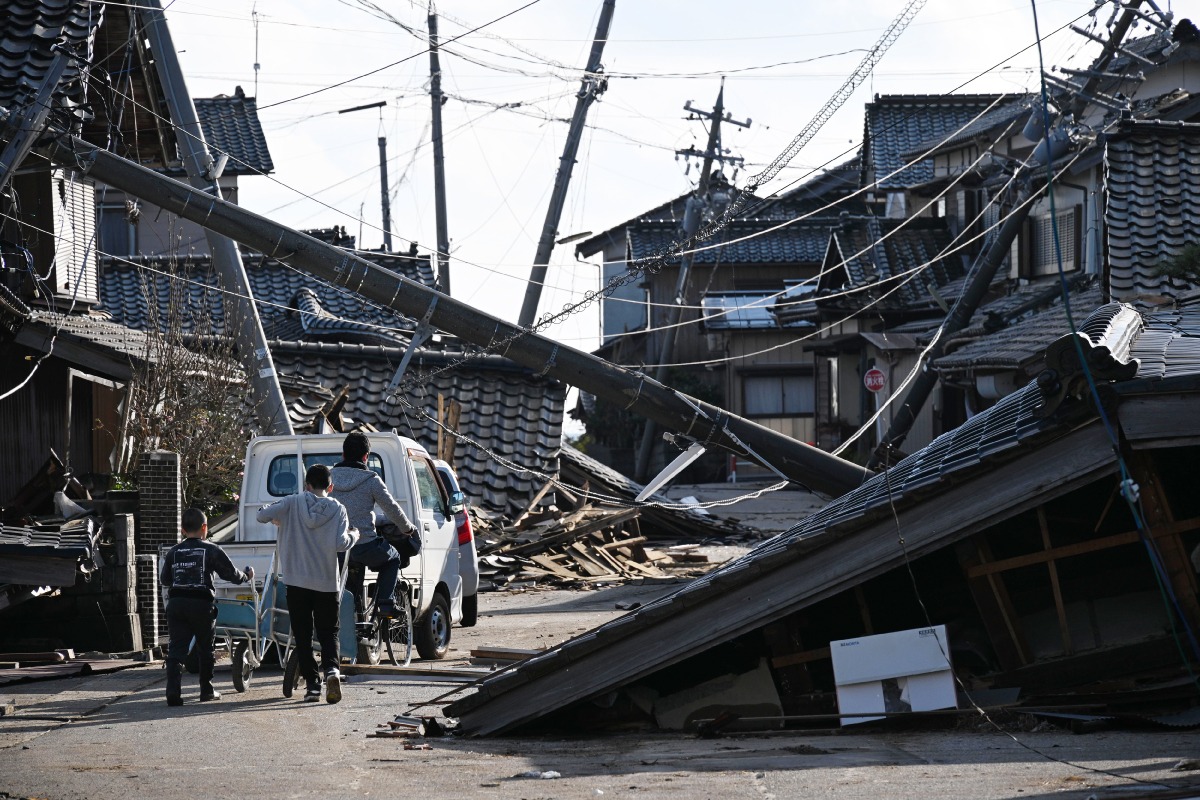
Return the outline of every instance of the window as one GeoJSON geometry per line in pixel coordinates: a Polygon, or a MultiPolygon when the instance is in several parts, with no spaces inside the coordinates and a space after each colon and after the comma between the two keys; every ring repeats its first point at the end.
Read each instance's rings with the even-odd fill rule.
{"type": "Polygon", "coordinates": [[[98,210],[99,221],[97,235],[99,240],[98,248],[102,254],[125,256],[137,254],[137,228],[135,223],[131,222],[125,205],[103,205],[98,210]]]}
{"type": "MultiPolygon", "coordinates": [[[[282,497],[296,493],[303,488],[303,475],[297,475],[295,454],[276,456],[271,462],[268,468],[267,489],[271,496],[282,497]]],[[[317,464],[323,464],[331,468],[342,460],[341,453],[309,453],[304,455],[305,461],[305,470],[317,464]]],[[[383,479],[385,475],[382,461],[377,454],[371,453],[368,458],[368,468],[375,472],[383,479]]]]}
{"type": "Polygon", "coordinates": [[[744,413],[748,417],[784,417],[813,415],[815,408],[815,386],[812,372],[790,372],[785,374],[768,374],[744,375],[742,380],[744,413]]]}
{"type": "Polygon", "coordinates": [[[433,471],[428,462],[420,459],[414,459],[413,464],[423,508],[434,510],[443,510],[445,506],[439,485],[433,471]]]}

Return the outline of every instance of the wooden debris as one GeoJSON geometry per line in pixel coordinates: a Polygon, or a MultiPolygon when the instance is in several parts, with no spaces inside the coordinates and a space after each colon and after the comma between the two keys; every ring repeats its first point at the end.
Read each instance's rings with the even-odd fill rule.
{"type": "MultiPolygon", "coordinates": [[[[586,504],[569,511],[560,510],[556,505],[538,505],[547,495],[552,485],[547,483],[513,525],[503,525],[496,519],[472,513],[480,561],[481,578],[495,587],[511,587],[527,582],[566,585],[586,585],[601,582],[615,582],[638,578],[669,578],[674,576],[663,568],[680,563],[693,564],[703,561],[703,556],[682,551],[682,559],[647,550],[644,546],[648,540],[638,528],[640,509],[586,504]]],[[[558,489],[555,500],[576,504],[578,499],[558,489]]]]}

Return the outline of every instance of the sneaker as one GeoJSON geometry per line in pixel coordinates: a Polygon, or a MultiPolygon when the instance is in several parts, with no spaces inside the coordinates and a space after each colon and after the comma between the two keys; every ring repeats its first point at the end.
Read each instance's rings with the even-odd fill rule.
{"type": "Polygon", "coordinates": [[[320,700],[321,690],[321,682],[317,680],[307,682],[305,694],[303,698],[305,702],[317,702],[320,700]]]}
{"type": "Polygon", "coordinates": [[[338,670],[332,669],[326,673],[325,679],[326,683],[326,702],[331,704],[338,703],[341,699],[341,677],[338,670]]]}
{"type": "Polygon", "coordinates": [[[166,701],[168,706],[176,707],[183,705],[183,701],[182,697],[178,696],[171,696],[173,697],[168,697],[166,701]]]}
{"type": "Polygon", "coordinates": [[[221,698],[221,694],[217,690],[213,690],[208,693],[202,693],[200,697],[200,702],[205,702],[218,700],[221,698]]]}

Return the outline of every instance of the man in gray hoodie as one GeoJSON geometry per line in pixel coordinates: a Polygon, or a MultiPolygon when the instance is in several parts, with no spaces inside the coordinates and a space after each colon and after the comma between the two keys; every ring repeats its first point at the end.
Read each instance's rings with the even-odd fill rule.
{"type": "Polygon", "coordinates": [[[286,591],[286,601],[299,660],[299,671],[306,681],[305,701],[315,702],[320,699],[322,682],[311,644],[314,628],[321,648],[321,670],[325,679],[327,703],[337,703],[341,700],[339,633],[339,610],[340,590],[337,553],[349,550],[358,538],[350,528],[347,512],[341,503],[328,496],[332,486],[329,467],[315,464],[306,471],[304,492],[286,497],[259,510],[256,517],[260,523],[272,522],[279,527],[277,539],[278,564],[286,591]]]}
{"type": "Polygon", "coordinates": [[[351,432],[343,441],[343,459],[332,470],[336,499],[345,506],[352,526],[360,531],[360,540],[350,551],[351,560],[365,565],[378,573],[376,588],[377,608],[382,616],[391,616],[395,611],[394,595],[400,568],[400,554],[375,529],[374,509],[377,504],[404,535],[415,536],[418,532],[377,473],[366,467],[371,447],[368,437],[362,432],[351,432]]]}

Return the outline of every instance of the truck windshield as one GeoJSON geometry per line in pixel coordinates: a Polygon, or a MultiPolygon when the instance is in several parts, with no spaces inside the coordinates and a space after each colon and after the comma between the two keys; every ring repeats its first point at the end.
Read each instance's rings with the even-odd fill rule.
{"type": "MultiPolygon", "coordinates": [[[[267,484],[268,492],[271,496],[282,497],[296,493],[303,488],[303,475],[297,472],[295,454],[276,456],[269,465],[267,484]]],[[[342,460],[341,453],[305,453],[304,458],[304,471],[317,464],[323,464],[332,467],[342,460]]],[[[371,453],[368,457],[367,466],[381,477],[385,478],[382,460],[377,454],[371,453]]]]}

